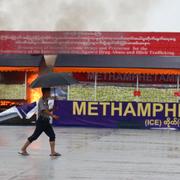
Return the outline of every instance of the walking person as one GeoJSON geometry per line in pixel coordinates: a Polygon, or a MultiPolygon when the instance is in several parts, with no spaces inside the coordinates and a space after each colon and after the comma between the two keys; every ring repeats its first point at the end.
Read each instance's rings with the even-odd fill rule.
{"type": "Polygon", "coordinates": [[[53,129],[50,123],[50,117],[51,117],[56,120],[56,119],[60,118],[52,113],[52,109],[49,109],[48,103],[48,99],[50,96],[50,88],[42,88],[42,96],[39,101],[38,104],[38,118],[36,122],[36,127],[33,133],[27,140],[21,149],[21,150],[19,153],[19,154],[24,155],[29,155],[29,153],[27,151],[28,146],[40,136],[42,132],[45,132],[46,134],[49,138],[49,140],[51,152],[50,156],[58,156],[62,155],[58,153],[55,151],[55,134],[53,129]]]}

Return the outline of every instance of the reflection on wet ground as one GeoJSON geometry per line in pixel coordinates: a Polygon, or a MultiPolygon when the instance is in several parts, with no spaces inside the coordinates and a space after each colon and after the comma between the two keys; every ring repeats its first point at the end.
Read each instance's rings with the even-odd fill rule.
{"type": "Polygon", "coordinates": [[[148,180],[167,180],[171,179],[176,180],[180,180],[180,132],[176,131],[162,130],[144,130],[112,129],[79,128],[55,128],[57,140],[57,149],[63,156],[55,158],[49,156],[49,148],[48,139],[44,133],[43,135],[29,147],[30,156],[25,157],[18,155],[19,148],[33,131],[34,127],[14,126],[0,126],[0,180],[61,180],[76,180],[86,179],[101,180],[139,180],[143,179],[148,180]]]}

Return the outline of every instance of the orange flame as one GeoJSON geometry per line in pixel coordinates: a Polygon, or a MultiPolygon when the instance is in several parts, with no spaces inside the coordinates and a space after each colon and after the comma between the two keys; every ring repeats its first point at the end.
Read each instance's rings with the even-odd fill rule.
{"type": "Polygon", "coordinates": [[[41,89],[40,88],[36,88],[34,89],[30,88],[30,84],[38,77],[38,74],[37,73],[33,73],[29,75],[27,80],[28,86],[28,102],[30,103],[40,100],[38,99],[42,96],[41,89]]]}
{"type": "Polygon", "coordinates": [[[1,100],[0,101],[0,106],[10,106],[8,107],[19,104],[15,101],[1,100]]]}

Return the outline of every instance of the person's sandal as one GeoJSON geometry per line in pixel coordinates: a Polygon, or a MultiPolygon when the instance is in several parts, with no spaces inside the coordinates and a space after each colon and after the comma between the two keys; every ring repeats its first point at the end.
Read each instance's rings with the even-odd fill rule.
{"type": "Polygon", "coordinates": [[[59,153],[53,153],[55,154],[50,154],[50,156],[61,156],[61,154],[59,153]]]}
{"type": "Polygon", "coordinates": [[[17,153],[24,156],[28,156],[30,154],[26,152],[19,152],[17,153]]]}

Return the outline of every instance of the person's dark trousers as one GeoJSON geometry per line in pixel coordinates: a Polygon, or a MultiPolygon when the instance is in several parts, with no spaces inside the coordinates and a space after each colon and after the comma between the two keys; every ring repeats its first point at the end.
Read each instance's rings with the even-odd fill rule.
{"type": "Polygon", "coordinates": [[[55,141],[55,134],[53,129],[50,123],[49,122],[49,118],[44,118],[40,116],[36,122],[36,127],[33,133],[28,139],[29,142],[33,142],[35,140],[40,136],[42,132],[45,132],[48,137],[49,137],[49,141],[52,142],[50,141],[55,141]]]}

